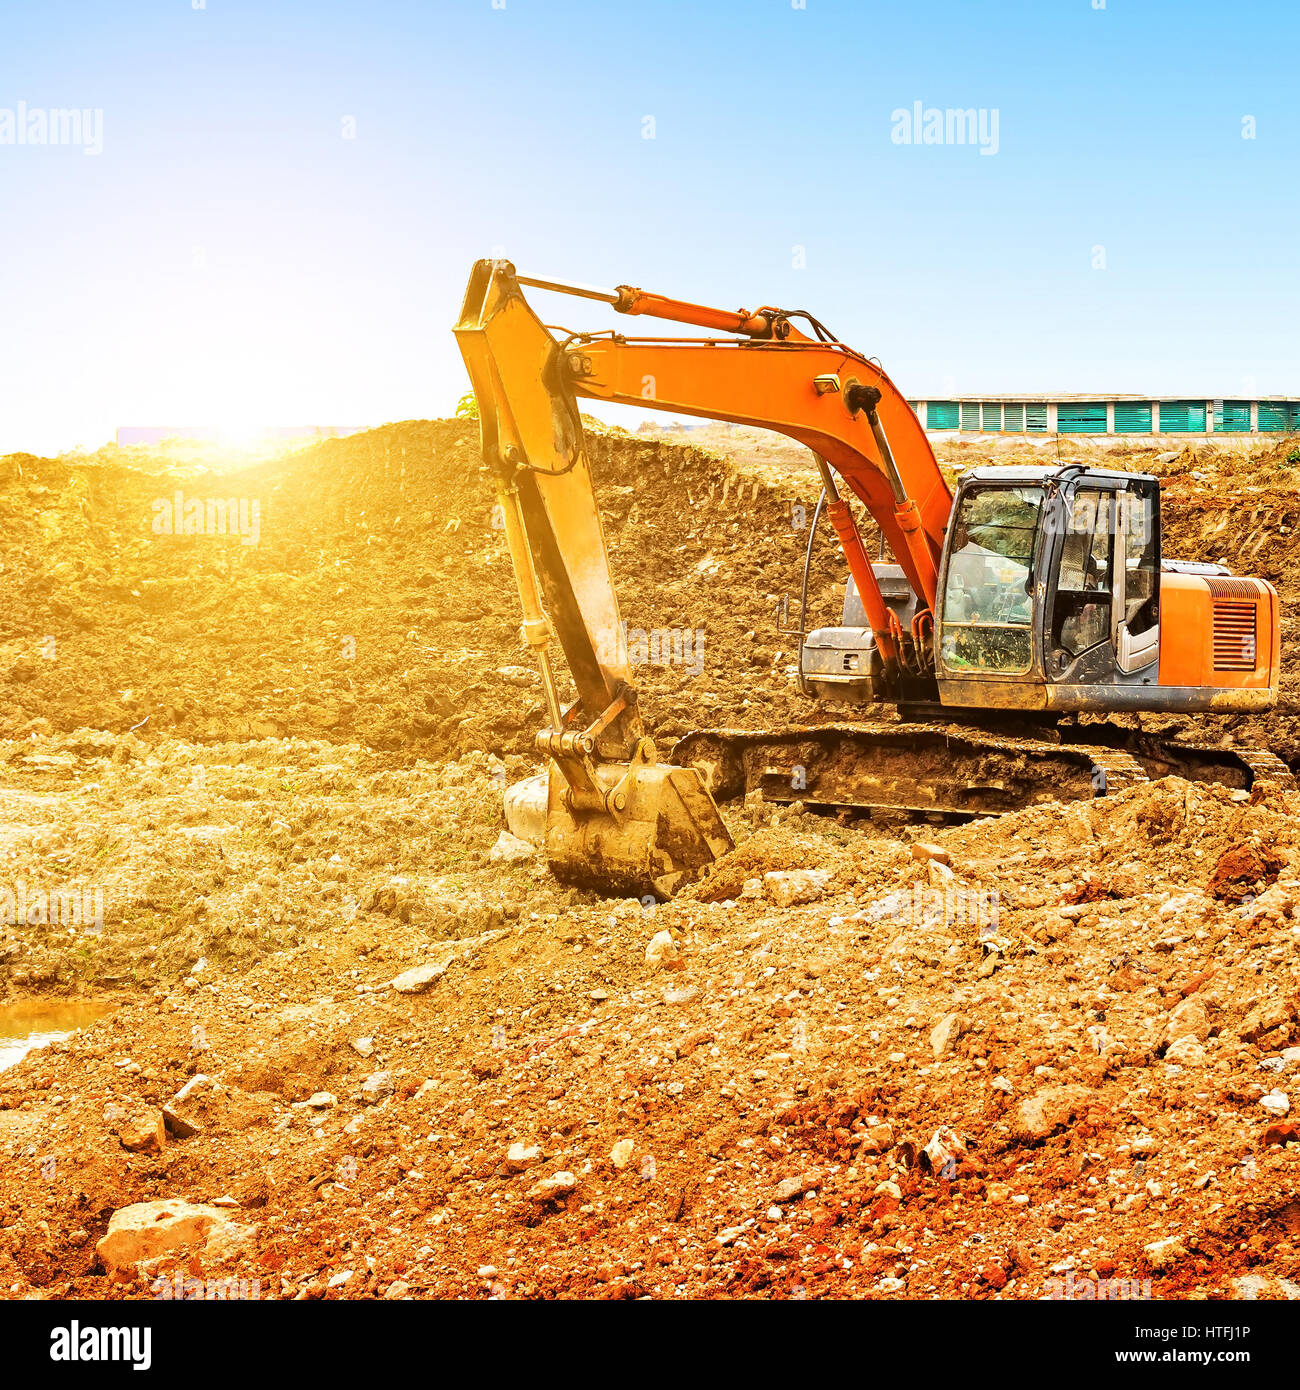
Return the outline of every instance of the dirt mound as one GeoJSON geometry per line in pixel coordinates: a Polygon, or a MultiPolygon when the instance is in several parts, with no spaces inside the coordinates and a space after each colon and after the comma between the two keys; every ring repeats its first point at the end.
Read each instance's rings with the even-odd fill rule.
{"type": "MultiPolygon", "coordinates": [[[[18,455],[0,461],[0,516],[9,537],[0,592],[0,732],[12,737],[89,728],[216,741],[298,735],[363,744],[398,755],[440,756],[478,747],[499,753],[527,747],[543,713],[539,682],[518,636],[518,603],[502,531],[493,527],[494,496],[478,451],[477,426],[462,422],[417,422],[338,440],[238,471],[211,472],[110,450],[87,459],[42,460],[18,455]]],[[[791,525],[789,499],[772,488],[740,483],[715,457],[610,432],[592,434],[593,461],[628,628],[699,632],[689,662],[643,667],[646,714],[665,737],[703,721],[794,717],[804,702],[792,698],[793,641],[775,633],[777,617],[799,572],[801,533],[791,525]]]]}

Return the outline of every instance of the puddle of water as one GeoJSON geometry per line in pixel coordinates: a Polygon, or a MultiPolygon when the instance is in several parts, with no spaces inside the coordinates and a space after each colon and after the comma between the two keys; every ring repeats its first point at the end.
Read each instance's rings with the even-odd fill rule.
{"type": "Polygon", "coordinates": [[[101,1000],[25,1000],[9,1006],[0,1006],[0,1071],[16,1063],[30,1051],[67,1037],[73,1032],[100,1019],[117,1007],[113,1003],[101,1000]]]}

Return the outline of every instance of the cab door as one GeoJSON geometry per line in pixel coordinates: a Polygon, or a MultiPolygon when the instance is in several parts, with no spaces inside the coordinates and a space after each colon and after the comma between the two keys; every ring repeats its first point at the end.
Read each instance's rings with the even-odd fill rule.
{"type": "Polygon", "coordinates": [[[1060,684],[1089,684],[1112,680],[1116,670],[1113,621],[1117,609],[1115,601],[1117,493],[1115,489],[1083,485],[1077,486],[1072,495],[1062,498],[1063,520],[1054,594],[1046,624],[1045,647],[1049,679],[1060,684]]]}
{"type": "Polygon", "coordinates": [[[1157,669],[1160,641],[1159,581],[1160,577],[1160,542],[1158,484],[1148,480],[1137,480],[1118,494],[1120,539],[1116,547],[1119,558],[1113,620],[1116,660],[1120,678],[1140,676],[1148,684],[1157,669]]]}
{"type": "Polygon", "coordinates": [[[1063,520],[1054,589],[1046,616],[1044,642],[1048,677],[1054,684],[1071,685],[1149,683],[1159,652],[1158,597],[1159,565],[1159,532],[1156,484],[1141,479],[1128,486],[1090,485],[1085,478],[1062,503],[1063,520]]]}

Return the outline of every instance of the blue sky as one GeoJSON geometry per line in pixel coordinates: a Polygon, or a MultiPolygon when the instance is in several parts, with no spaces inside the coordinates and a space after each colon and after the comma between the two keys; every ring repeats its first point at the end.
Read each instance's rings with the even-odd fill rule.
{"type": "MultiPolygon", "coordinates": [[[[1289,2],[1178,0],[864,0],[503,0],[311,0],[47,1],[6,9],[0,61],[0,252],[0,452],[100,445],[119,424],[367,423],[448,413],[467,385],[450,330],[473,258],[507,253],[522,270],[602,284],[626,283],[719,305],[807,307],[856,348],[877,356],[909,395],[1062,390],[1205,394],[1300,393],[1300,109],[1294,99],[1300,13],[1289,2]],[[997,112],[997,154],[966,145],[896,143],[895,111],[922,106],[997,112]],[[4,143],[4,115],[34,109],[102,110],[102,148],[4,143]]],[[[617,319],[598,305],[538,299],[546,318],[604,328],[617,319]]]]}

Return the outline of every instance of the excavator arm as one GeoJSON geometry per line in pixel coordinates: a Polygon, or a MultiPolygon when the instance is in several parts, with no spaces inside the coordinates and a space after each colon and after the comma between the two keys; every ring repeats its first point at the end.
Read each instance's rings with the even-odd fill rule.
{"type": "Polygon", "coordinates": [[[924,667],[931,656],[927,630],[951,498],[922,427],[879,366],[837,342],[807,314],[811,337],[792,322],[799,316],[771,308],[733,312],[672,300],[629,287],[609,291],[518,276],[508,261],[478,261],[473,270],[456,333],[479,404],[483,455],[493,474],[524,615],[523,634],[539,661],[551,724],[536,740],[561,776],[549,778],[546,845],[553,867],[604,886],[666,895],[731,845],[715,805],[693,769],[662,766],[642,724],[577,406],[578,395],[780,430],[808,446],[818,461],[833,521],[888,674],[924,667]],[[682,339],[575,333],[559,343],[526,302],[523,285],[601,300],[620,312],[687,323],[732,336],[682,339]],[[905,633],[882,597],[850,509],[835,481],[835,472],[875,518],[919,598],[919,616],[905,633]],[[564,650],[578,699],[564,710],[549,652],[552,633],[564,650]]]}

